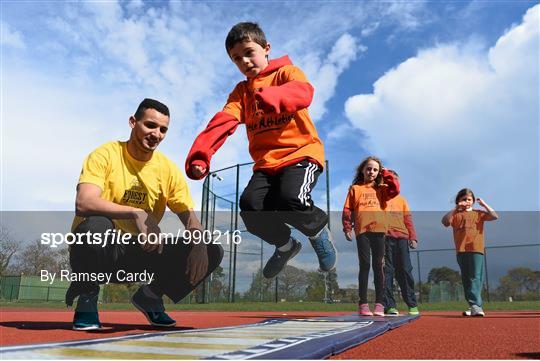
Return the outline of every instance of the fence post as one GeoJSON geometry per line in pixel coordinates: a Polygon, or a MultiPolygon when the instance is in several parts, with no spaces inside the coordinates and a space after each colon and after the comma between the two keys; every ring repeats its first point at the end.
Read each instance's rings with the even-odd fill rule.
{"type": "Polygon", "coordinates": [[[264,294],[263,280],[263,276],[262,272],[263,268],[263,241],[261,238],[261,245],[260,266],[261,277],[260,278],[260,291],[259,289],[260,295],[260,300],[261,302],[264,301],[264,297],[263,292],[264,294]]]}
{"type": "Polygon", "coordinates": [[[421,287],[422,285],[420,267],[420,253],[421,252],[417,251],[417,262],[418,280],[419,298],[419,303],[422,303],[422,291],[421,287]]]}
{"type": "Polygon", "coordinates": [[[275,281],[275,303],[278,303],[278,276],[276,276],[275,281]]]}
{"type": "Polygon", "coordinates": [[[329,186],[330,188],[329,169],[329,161],[327,160],[325,160],[326,166],[326,193],[328,220],[328,228],[331,229],[331,225],[330,202],[330,191],[329,186]]]}
{"type": "MultiPolygon", "coordinates": [[[[237,230],[238,228],[238,213],[239,191],[239,178],[240,166],[238,163],[236,166],[236,181],[235,204],[235,228],[233,229],[237,230]]],[[[236,268],[237,250],[237,246],[238,245],[234,244],[233,249],[233,276],[232,297],[232,301],[234,304],[235,300],[235,296],[236,276],[236,268]]]]}
{"type": "Polygon", "coordinates": [[[490,302],[490,298],[489,283],[488,275],[487,256],[487,249],[484,249],[484,261],[485,273],[485,277],[486,285],[485,283],[487,294],[487,302],[490,302]]]}
{"type": "Polygon", "coordinates": [[[48,302],[49,301],[50,291],[50,287],[47,287],[47,292],[46,301],[48,302]]]}
{"type": "MultiPolygon", "coordinates": [[[[229,258],[228,279],[228,302],[232,302],[232,262],[233,246],[233,242],[229,242],[229,258]]],[[[236,230],[234,227],[234,210],[232,202],[231,205],[231,218],[230,222],[231,222],[230,226],[232,234],[236,230]]]]}

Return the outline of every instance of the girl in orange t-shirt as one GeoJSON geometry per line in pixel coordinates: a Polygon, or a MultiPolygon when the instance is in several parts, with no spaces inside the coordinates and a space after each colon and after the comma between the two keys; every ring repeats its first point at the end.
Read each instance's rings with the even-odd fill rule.
{"type": "Polygon", "coordinates": [[[357,168],[355,178],[349,190],[345,203],[342,216],[343,230],[348,241],[352,241],[353,229],[355,233],[360,267],[359,274],[359,307],[358,311],[360,315],[370,316],[374,314],[380,316],[384,316],[384,270],[385,234],[387,230],[385,211],[387,201],[399,194],[399,184],[396,177],[390,172],[384,169],[381,162],[378,158],[371,156],[363,160],[357,168]],[[374,313],[370,311],[367,298],[368,282],[371,252],[374,253],[372,257],[376,297],[374,313]]]}
{"type": "Polygon", "coordinates": [[[455,200],[456,207],[443,216],[442,222],[445,227],[452,226],[455,245],[457,253],[457,259],[461,272],[462,280],[465,296],[469,304],[469,309],[463,312],[463,316],[484,316],[485,314],[482,308],[482,301],[481,294],[484,277],[484,222],[498,219],[497,213],[479,197],[476,201],[486,210],[479,210],[471,208],[475,201],[474,193],[469,188],[464,188],[457,193],[455,200]]]}

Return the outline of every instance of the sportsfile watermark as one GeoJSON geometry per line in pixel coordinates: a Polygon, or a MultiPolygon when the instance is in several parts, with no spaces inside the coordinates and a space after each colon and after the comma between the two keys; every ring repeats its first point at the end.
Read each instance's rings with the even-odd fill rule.
{"type": "Polygon", "coordinates": [[[73,233],[49,232],[41,233],[40,243],[55,248],[64,245],[82,244],[95,245],[100,245],[105,248],[108,245],[123,245],[138,244],[142,245],[151,244],[176,244],[180,243],[187,244],[213,244],[228,245],[232,244],[239,245],[242,241],[242,236],[240,230],[231,231],[211,230],[183,230],[179,229],[177,233],[155,233],[134,235],[114,229],[110,229],[102,233],[93,233],[89,231],[85,233],[73,233]]]}

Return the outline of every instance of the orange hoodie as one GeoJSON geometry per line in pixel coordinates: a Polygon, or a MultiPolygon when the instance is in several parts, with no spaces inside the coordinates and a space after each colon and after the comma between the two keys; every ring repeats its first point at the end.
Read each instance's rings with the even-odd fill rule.
{"type": "Polygon", "coordinates": [[[239,124],[245,124],[249,143],[249,152],[255,163],[254,170],[263,170],[268,173],[275,174],[282,168],[308,158],[324,168],[324,149],[307,109],[312,100],[314,90],[301,70],[293,64],[287,56],[269,61],[269,65],[254,78],[239,82],[229,97],[222,111],[217,113],[194,141],[185,163],[186,173],[191,179],[197,179],[191,171],[191,166],[198,165],[206,168],[206,176],[209,171],[212,156],[234,132],[239,124]]]}

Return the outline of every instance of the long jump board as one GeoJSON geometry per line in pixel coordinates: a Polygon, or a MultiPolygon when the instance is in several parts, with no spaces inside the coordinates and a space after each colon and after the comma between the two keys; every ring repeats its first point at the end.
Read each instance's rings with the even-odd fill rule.
{"type": "Polygon", "coordinates": [[[247,359],[323,359],[369,340],[391,329],[406,324],[419,316],[377,317],[360,317],[356,315],[341,316],[306,319],[271,319],[256,324],[217,328],[152,333],[88,340],[6,347],[0,348],[0,360],[23,359],[199,359],[219,359],[224,360],[247,359]]]}

